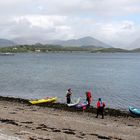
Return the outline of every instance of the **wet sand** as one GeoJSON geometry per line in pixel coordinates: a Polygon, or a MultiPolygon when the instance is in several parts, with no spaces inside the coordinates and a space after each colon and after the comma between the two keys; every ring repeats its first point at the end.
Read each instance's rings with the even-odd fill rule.
{"type": "Polygon", "coordinates": [[[135,118],[126,113],[120,115],[115,115],[114,109],[112,115],[110,113],[106,108],[106,114],[103,120],[100,115],[99,118],[95,118],[96,114],[92,111],[83,112],[79,110],[77,111],[72,110],[63,105],[61,105],[66,107],[64,108],[57,108],[58,104],[46,106],[37,106],[28,104],[28,101],[20,99],[8,98],[0,98],[0,139],[3,140],[83,140],[122,140],[140,140],[140,118],[135,118]]]}

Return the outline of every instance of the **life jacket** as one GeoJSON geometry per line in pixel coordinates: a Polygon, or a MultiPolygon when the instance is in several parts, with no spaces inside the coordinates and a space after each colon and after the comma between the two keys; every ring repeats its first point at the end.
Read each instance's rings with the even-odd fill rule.
{"type": "Polygon", "coordinates": [[[97,104],[97,108],[101,107],[105,107],[105,103],[101,101],[98,101],[97,104]]]}
{"type": "Polygon", "coordinates": [[[69,91],[67,91],[66,96],[67,98],[71,98],[70,97],[72,93],[69,91]]]}
{"type": "Polygon", "coordinates": [[[91,93],[92,92],[88,91],[86,93],[86,97],[90,104],[92,102],[91,93]]]}
{"type": "Polygon", "coordinates": [[[89,91],[86,92],[86,97],[89,98],[91,98],[91,92],[89,91]]]}

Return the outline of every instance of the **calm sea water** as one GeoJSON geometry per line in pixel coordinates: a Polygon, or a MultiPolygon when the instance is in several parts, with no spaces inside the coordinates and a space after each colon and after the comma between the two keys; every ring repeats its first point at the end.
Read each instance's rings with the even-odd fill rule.
{"type": "Polygon", "coordinates": [[[81,53],[36,53],[32,54],[16,54],[13,56],[0,56],[0,95],[5,96],[19,97],[28,99],[41,98],[49,96],[57,96],[59,102],[65,102],[65,94],[67,89],[70,88],[73,90],[73,98],[82,97],[84,100],[85,96],[85,91],[90,89],[92,93],[93,101],[92,105],[96,106],[95,105],[96,101],[100,96],[105,102],[107,107],[122,109],[127,109],[129,105],[135,106],[140,108],[140,54],[135,53],[131,54],[125,53],[114,53],[116,54],[108,53],[103,54],[81,53]]]}

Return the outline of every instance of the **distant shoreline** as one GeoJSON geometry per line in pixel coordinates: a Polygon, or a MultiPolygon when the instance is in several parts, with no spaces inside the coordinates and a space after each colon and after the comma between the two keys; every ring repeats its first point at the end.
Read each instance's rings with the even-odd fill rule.
{"type": "Polygon", "coordinates": [[[51,52],[80,52],[97,53],[140,53],[140,48],[134,49],[129,50],[120,48],[107,48],[99,47],[83,46],[78,46],[80,47],[75,46],[71,47],[72,46],[67,47],[58,45],[48,45],[50,44],[45,45],[39,44],[41,45],[19,45],[15,46],[7,47],[0,48],[0,53],[25,53],[34,52],[38,53],[42,52],[46,53],[51,52]]]}

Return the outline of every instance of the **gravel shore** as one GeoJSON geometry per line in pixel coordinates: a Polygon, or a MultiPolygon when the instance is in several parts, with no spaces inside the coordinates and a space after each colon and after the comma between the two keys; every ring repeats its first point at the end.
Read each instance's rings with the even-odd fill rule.
{"type": "Polygon", "coordinates": [[[121,140],[140,140],[140,118],[135,118],[128,115],[114,116],[109,115],[105,115],[104,119],[99,118],[95,118],[95,114],[90,112],[75,111],[71,111],[49,107],[37,106],[28,104],[21,100],[10,100],[7,98],[3,98],[5,99],[0,99],[0,140],[83,140],[121,140]]]}

